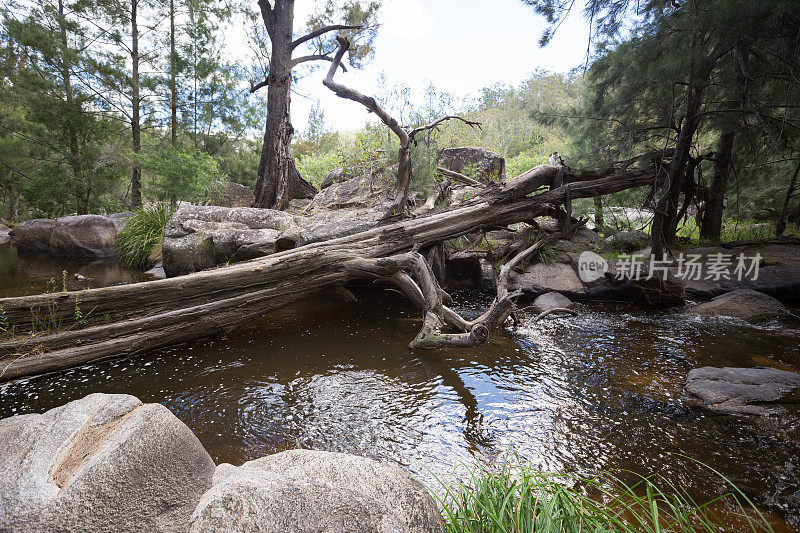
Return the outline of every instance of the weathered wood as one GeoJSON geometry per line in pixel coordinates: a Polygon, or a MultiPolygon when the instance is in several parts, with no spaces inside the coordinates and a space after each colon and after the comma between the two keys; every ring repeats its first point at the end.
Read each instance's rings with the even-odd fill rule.
{"type": "MultiPolygon", "coordinates": [[[[475,321],[466,321],[444,303],[448,299],[437,283],[431,284],[416,260],[395,258],[394,271],[381,258],[407,253],[416,245],[420,250],[463,235],[554,214],[566,198],[592,197],[652,183],[652,174],[630,173],[572,184],[549,191],[530,197],[515,196],[511,202],[496,194],[476,197],[468,203],[431,215],[392,223],[350,236],[309,245],[238,264],[175,278],[89,290],[0,299],[5,328],[14,330],[18,337],[0,342],[0,381],[45,372],[109,357],[131,355],[228,331],[251,321],[272,310],[331,289],[358,278],[392,279],[425,314],[427,333],[422,332],[416,347],[450,346],[465,342],[480,342],[484,333],[480,326],[492,329],[511,311],[513,295],[502,295],[487,313],[475,321]],[[459,337],[444,337],[444,344],[434,340],[444,326],[453,330],[459,337]],[[356,268],[372,260],[378,261],[369,268],[356,268]],[[421,289],[415,293],[405,275],[421,289]],[[432,311],[441,325],[426,317],[432,311]],[[31,336],[32,322],[40,333],[31,336]],[[49,331],[41,332],[42,325],[51,326],[49,331]],[[432,287],[437,287],[438,296],[432,296],[432,287]]],[[[538,177],[546,174],[546,169],[529,174],[538,177]]]]}

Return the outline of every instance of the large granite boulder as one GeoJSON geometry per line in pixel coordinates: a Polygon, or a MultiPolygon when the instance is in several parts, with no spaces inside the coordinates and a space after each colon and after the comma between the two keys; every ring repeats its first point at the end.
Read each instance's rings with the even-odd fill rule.
{"type": "Polygon", "coordinates": [[[194,272],[231,262],[243,261],[271,254],[276,251],[276,241],[281,233],[295,226],[307,223],[303,217],[276,210],[248,208],[228,208],[213,206],[182,205],[172,217],[165,228],[162,246],[163,266],[166,275],[170,277],[194,272]]]}
{"type": "Polygon", "coordinates": [[[11,236],[9,235],[11,231],[11,229],[3,224],[1,222],[0,225],[0,244],[4,244],[10,241],[11,240],[11,236]]]}
{"type": "Polygon", "coordinates": [[[331,184],[316,195],[310,205],[310,209],[335,209],[364,208],[382,204],[386,197],[386,185],[377,178],[370,175],[366,175],[331,184]]]}
{"type": "Polygon", "coordinates": [[[253,190],[248,186],[232,182],[229,182],[218,188],[212,188],[210,196],[209,203],[214,206],[218,206],[235,208],[242,207],[252,207],[255,202],[255,195],[253,190]]]}
{"type": "Polygon", "coordinates": [[[685,254],[700,254],[706,262],[718,254],[723,254],[730,258],[732,263],[731,274],[728,278],[710,279],[701,278],[687,280],[686,287],[688,294],[703,298],[708,298],[739,289],[750,289],[767,294],[783,301],[800,301],[800,245],[788,243],[781,244],[755,244],[730,248],[704,248],[681,250],[685,254]],[[749,271],[740,276],[733,274],[741,255],[745,260],[745,268],[750,270],[756,257],[760,257],[759,266],[756,277],[755,271],[749,271]]]}
{"type": "Polygon", "coordinates": [[[762,367],[748,368],[727,368],[704,367],[691,370],[686,379],[685,390],[691,397],[706,408],[719,412],[730,414],[773,415],[783,416],[800,414],[800,374],[779,369],[762,367]]]}
{"type": "Polygon", "coordinates": [[[578,229],[570,240],[566,240],[562,239],[555,242],[553,247],[561,252],[569,254],[578,254],[584,251],[591,251],[599,254],[611,252],[611,248],[606,239],[596,232],[586,227],[582,227],[578,229]]]}
{"type": "Polygon", "coordinates": [[[630,253],[643,248],[648,245],[650,237],[642,231],[636,230],[632,230],[630,231],[621,231],[609,236],[606,240],[608,244],[613,250],[628,253],[630,253]]]}
{"type": "Polygon", "coordinates": [[[534,263],[526,268],[523,272],[511,271],[508,280],[508,290],[512,292],[521,291],[524,296],[534,298],[549,292],[558,292],[570,298],[580,299],[585,297],[586,291],[583,284],[575,270],[570,264],[562,263],[547,264],[543,263],[534,263]]]}
{"type": "Polygon", "coordinates": [[[307,533],[371,532],[384,533],[443,532],[441,518],[434,500],[422,484],[414,480],[397,468],[384,465],[372,460],[339,453],[303,450],[293,450],[250,461],[239,467],[223,464],[216,469],[212,488],[205,493],[192,516],[190,529],[193,533],[225,531],[256,532],[307,533]]]}
{"type": "Polygon", "coordinates": [[[336,183],[341,183],[349,180],[353,178],[353,176],[347,172],[341,167],[338,167],[328,172],[324,178],[320,186],[320,190],[325,189],[336,183]]]}
{"type": "Polygon", "coordinates": [[[126,226],[129,220],[134,214],[133,212],[119,212],[105,215],[112,220],[116,227],[118,233],[122,232],[126,226]]]}
{"type": "Polygon", "coordinates": [[[115,254],[114,246],[117,236],[117,227],[114,221],[106,216],[96,215],[79,215],[64,217],[57,219],[50,237],[50,252],[55,255],[78,257],[109,257],[115,254]]]}
{"type": "Polygon", "coordinates": [[[474,179],[484,182],[499,182],[505,180],[505,161],[503,157],[484,148],[474,147],[456,147],[442,150],[438,164],[446,169],[468,175],[474,179]]]}
{"type": "Polygon", "coordinates": [[[24,251],[35,251],[40,252],[49,250],[51,235],[55,226],[55,220],[49,219],[34,219],[21,222],[15,227],[12,233],[17,249],[24,251]]]}
{"type": "Polygon", "coordinates": [[[724,316],[736,318],[749,322],[756,322],[780,316],[786,312],[785,306],[775,298],[759,292],[747,289],[740,289],[722,295],[692,308],[689,312],[696,315],[705,316],[724,316]]]}
{"type": "Polygon", "coordinates": [[[102,532],[178,532],[187,530],[189,519],[201,496],[211,485],[215,465],[191,430],[160,404],[145,404],[131,395],[92,394],[41,414],[20,415],[0,420],[0,531],[51,532],[55,531],[102,532]]]}

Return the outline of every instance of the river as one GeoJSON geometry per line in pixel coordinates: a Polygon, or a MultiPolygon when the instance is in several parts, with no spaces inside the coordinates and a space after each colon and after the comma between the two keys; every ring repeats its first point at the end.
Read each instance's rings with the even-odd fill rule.
{"type": "MultiPolygon", "coordinates": [[[[550,318],[534,324],[534,312],[523,311],[520,323],[481,348],[411,353],[407,346],[420,327],[419,313],[395,292],[359,288],[355,305],[320,298],[281,309],[228,335],[189,343],[134,358],[109,361],[0,385],[0,417],[43,411],[94,392],[133,394],[144,401],[163,403],[194,431],[216,462],[240,463],[263,455],[297,447],[347,452],[401,464],[431,486],[458,475],[459,466],[498,461],[510,450],[540,469],[588,472],[619,470],[659,476],[686,489],[700,501],[712,498],[727,490],[723,480],[698,463],[705,463],[730,479],[772,516],[778,531],[797,531],[800,519],[800,443],[777,435],[750,419],[712,414],[690,404],[681,389],[688,370],[702,366],[771,366],[800,372],[800,345],[777,332],[782,327],[799,327],[794,316],[759,327],[729,320],[692,318],[675,310],[660,311],[620,304],[583,304],[577,317],[550,318]]],[[[83,268],[89,284],[126,283],[142,279],[142,273],[126,271],[111,263],[56,260],[45,256],[20,260],[13,248],[0,248],[0,296],[37,292],[61,285],[63,269],[69,284],[73,273],[83,268]]],[[[454,291],[457,308],[466,315],[478,315],[491,300],[471,290],[454,291]]]]}

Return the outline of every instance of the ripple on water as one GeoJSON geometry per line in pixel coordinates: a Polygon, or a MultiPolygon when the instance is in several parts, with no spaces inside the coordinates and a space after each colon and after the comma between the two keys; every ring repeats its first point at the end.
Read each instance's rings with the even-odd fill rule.
{"type": "MultiPolygon", "coordinates": [[[[775,333],[779,322],[762,327],[618,305],[582,305],[578,317],[552,317],[534,324],[534,314],[523,314],[520,325],[481,348],[411,353],[406,346],[418,328],[417,314],[403,299],[390,293],[364,293],[356,306],[318,300],[284,309],[227,336],[170,348],[132,359],[105,362],[36,378],[0,385],[0,416],[43,411],[93,392],[127,393],[164,404],[193,429],[216,461],[238,464],[265,454],[298,447],[348,452],[402,464],[424,481],[436,486],[435,476],[450,480],[456,467],[501,457],[511,447],[533,465],[550,470],[574,469],[589,472],[612,468],[662,476],[702,499],[725,491],[724,484],[693,461],[701,461],[722,472],[768,508],[799,520],[797,459],[800,446],[771,438],[750,420],[710,415],[686,403],[681,388],[687,372],[693,367],[770,365],[797,371],[800,347],[775,333]]],[[[478,315],[490,302],[471,293],[456,296],[468,314],[478,315]]]]}

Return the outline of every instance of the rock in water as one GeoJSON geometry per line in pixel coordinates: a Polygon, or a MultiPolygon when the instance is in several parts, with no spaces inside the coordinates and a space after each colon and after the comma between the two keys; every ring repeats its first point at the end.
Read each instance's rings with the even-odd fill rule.
{"type": "Polygon", "coordinates": [[[499,183],[505,179],[505,161],[503,157],[484,148],[474,147],[456,147],[444,149],[441,153],[439,160],[439,165],[449,170],[467,175],[479,181],[486,182],[494,181],[499,183]]]}
{"type": "Polygon", "coordinates": [[[191,514],[204,491],[210,487],[215,465],[191,430],[161,404],[145,404],[131,395],[93,394],[41,414],[20,415],[0,420],[0,531],[51,532],[57,531],[100,532],[186,531],[191,514]]]}
{"type": "Polygon", "coordinates": [[[23,251],[38,251],[36,252],[48,251],[50,247],[50,239],[55,225],[55,221],[50,219],[33,219],[21,222],[16,226],[12,234],[17,248],[23,251]]]}
{"type": "Polygon", "coordinates": [[[687,377],[685,389],[688,394],[700,401],[703,406],[715,411],[732,414],[775,415],[797,414],[800,407],[800,374],[773,368],[758,367],[752,368],[727,368],[705,367],[691,370],[687,377]]]}
{"type": "Polygon", "coordinates": [[[79,215],[63,217],[56,220],[50,239],[50,252],[55,255],[60,255],[76,257],[106,257],[114,255],[114,247],[117,236],[117,227],[113,220],[105,216],[97,215],[79,215]]]}
{"type": "Polygon", "coordinates": [[[708,302],[698,305],[690,310],[690,313],[702,316],[728,316],[751,322],[756,322],[780,316],[786,312],[785,306],[775,298],[753,290],[745,289],[740,289],[719,296],[708,302]]]}
{"type": "Polygon", "coordinates": [[[204,494],[192,517],[190,531],[195,533],[225,531],[300,533],[378,532],[383,533],[442,532],[442,521],[435,502],[424,486],[398,469],[367,459],[339,453],[304,450],[291,450],[245,463],[240,468],[224,463],[217,468],[212,488],[204,494]]]}
{"type": "Polygon", "coordinates": [[[554,309],[572,309],[575,305],[570,299],[557,292],[549,292],[536,298],[533,303],[534,308],[541,312],[545,312],[554,309]]]}

